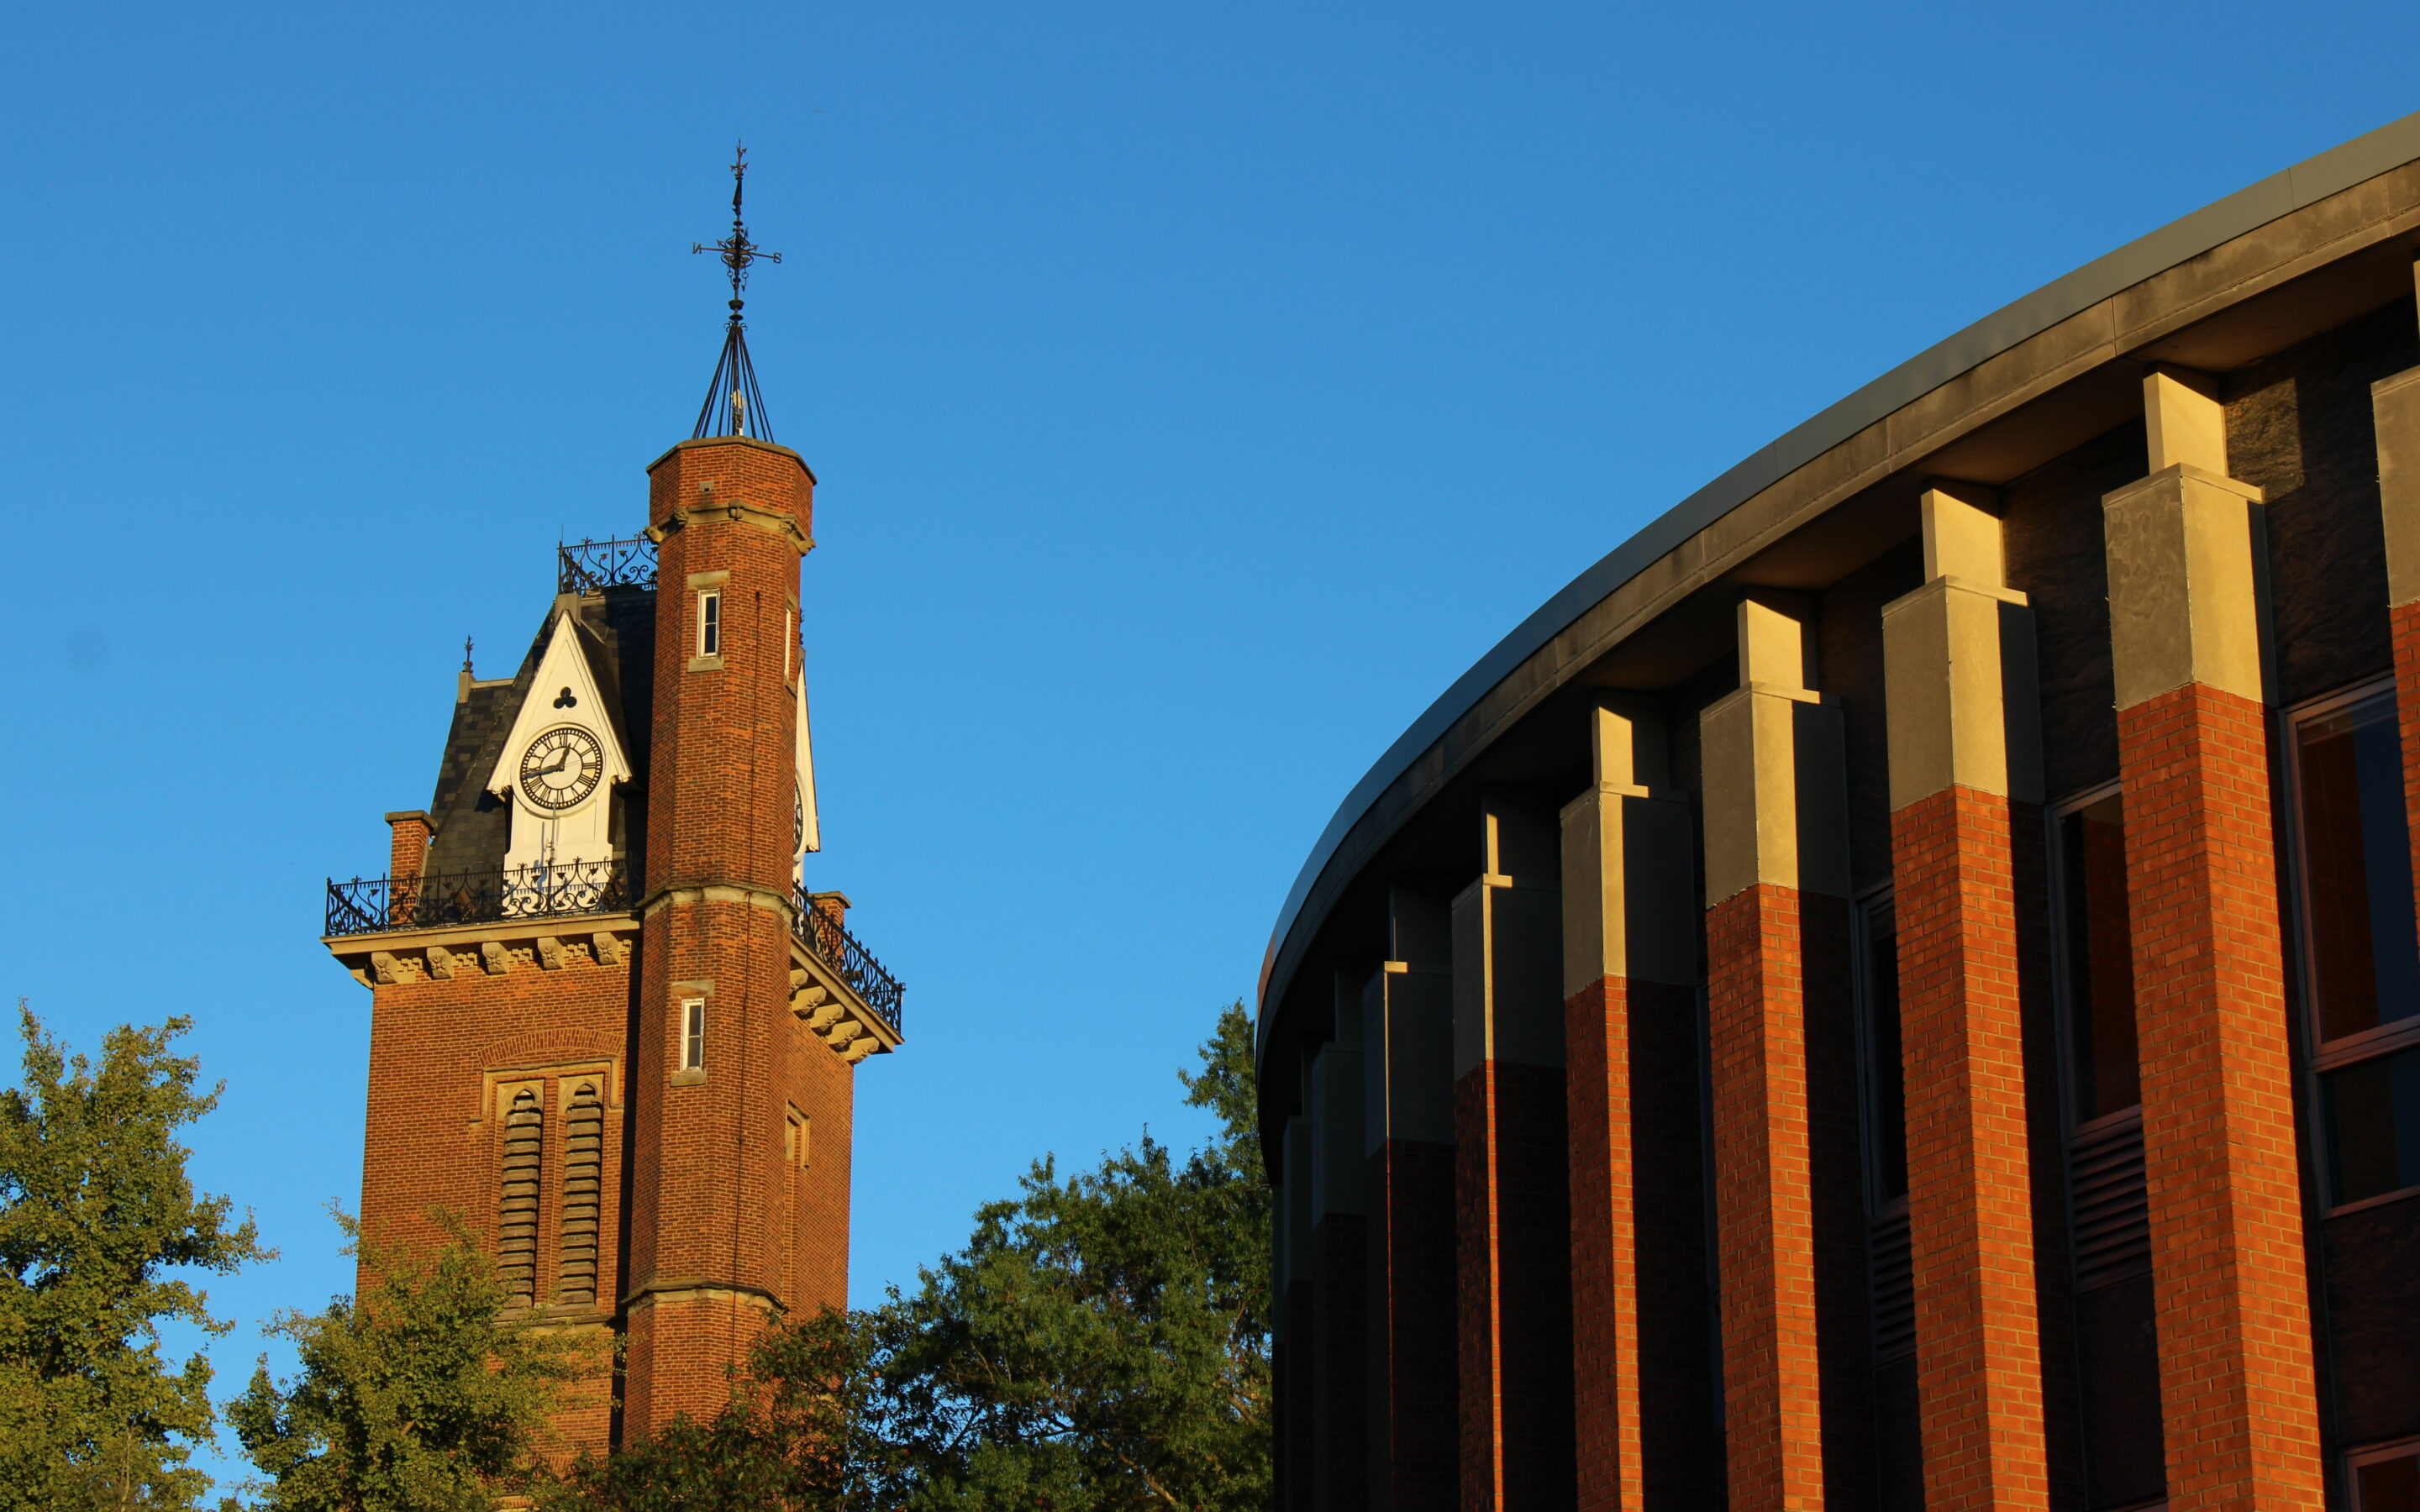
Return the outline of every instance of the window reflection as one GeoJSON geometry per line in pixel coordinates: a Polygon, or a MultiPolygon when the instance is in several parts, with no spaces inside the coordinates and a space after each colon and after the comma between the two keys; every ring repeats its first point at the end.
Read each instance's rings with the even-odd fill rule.
{"type": "Polygon", "coordinates": [[[2070,1081],[2076,1122],[2086,1122],[2140,1103],[2133,978],[2125,864],[2122,795],[2115,795],[2062,815],[2059,833],[2065,931],[2065,980],[2069,1024],[2070,1081]]]}
{"type": "Polygon", "coordinates": [[[2324,1042],[2420,1013],[2420,938],[2416,936],[2400,746],[2392,694],[2381,694],[2304,722],[2298,728],[2299,816],[2306,864],[2307,934],[2318,1038],[2324,1042]]]}

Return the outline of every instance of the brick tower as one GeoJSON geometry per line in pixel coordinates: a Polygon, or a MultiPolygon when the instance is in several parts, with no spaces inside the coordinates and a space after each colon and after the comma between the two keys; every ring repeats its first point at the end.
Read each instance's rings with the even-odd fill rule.
{"type": "Polygon", "coordinates": [[[800,561],[812,546],[813,474],[799,455],[767,439],[738,318],[737,291],[752,250],[735,218],[731,330],[698,432],[651,465],[648,523],[641,536],[559,548],[557,594],[515,675],[483,682],[465,662],[431,807],[393,814],[389,876],[329,884],[326,945],[374,995],[362,1216],[369,1232],[410,1244],[440,1239],[436,1209],[458,1212],[490,1244],[523,1316],[622,1335],[625,1368],[560,1424],[570,1448],[601,1449],[684,1414],[709,1415],[727,1398],[728,1371],[768,1319],[845,1304],[854,1068],[899,1046],[901,987],[845,930],[844,895],[806,890],[805,859],[819,847],[802,667],[800,561]]]}

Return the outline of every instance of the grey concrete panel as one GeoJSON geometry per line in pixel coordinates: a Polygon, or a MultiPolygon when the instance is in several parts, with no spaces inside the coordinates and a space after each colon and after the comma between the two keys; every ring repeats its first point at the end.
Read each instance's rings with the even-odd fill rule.
{"type": "Polygon", "coordinates": [[[1333,1214],[1365,1214],[1364,1056],[1360,1050],[1344,1050],[1332,1043],[1320,1050],[1311,1068],[1309,1096],[1312,1150],[1311,1211],[1313,1225],[1333,1214]]]}
{"type": "Polygon", "coordinates": [[[1389,1139],[1442,1145],[1452,1144],[1452,997],[1450,974],[1440,967],[1418,967],[1391,962],[1372,975],[1364,989],[1365,1156],[1389,1139]]]}

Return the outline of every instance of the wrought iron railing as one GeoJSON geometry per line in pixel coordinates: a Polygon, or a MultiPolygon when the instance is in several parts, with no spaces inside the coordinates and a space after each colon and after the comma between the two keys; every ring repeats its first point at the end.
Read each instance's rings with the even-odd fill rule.
{"type": "Polygon", "coordinates": [[[904,985],[889,974],[864,946],[810,896],[801,889],[794,894],[796,908],[794,929],[798,938],[814,955],[834,969],[895,1032],[903,1027],[904,985]]]}
{"type": "Polygon", "coordinates": [[[327,886],[326,934],[335,936],[525,918],[625,911],[632,904],[627,864],[618,859],[416,877],[330,880],[327,886]]]}
{"type": "Polygon", "coordinates": [[[600,541],[583,540],[579,543],[558,543],[558,593],[586,595],[614,586],[656,587],[657,580],[657,556],[654,543],[644,537],[600,541]]]}

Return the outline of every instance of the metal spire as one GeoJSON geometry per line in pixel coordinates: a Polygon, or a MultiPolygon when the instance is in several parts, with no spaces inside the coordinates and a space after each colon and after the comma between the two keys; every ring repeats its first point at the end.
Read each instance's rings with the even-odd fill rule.
{"type": "Polygon", "coordinates": [[[728,271],[732,290],[725,341],[693,432],[693,440],[718,435],[743,435],[768,441],[772,440],[756,378],[745,341],[742,295],[752,264],[760,260],[780,263],[781,254],[760,250],[747,235],[741,212],[746,164],[744,145],[738,145],[732,168],[735,183],[731,236],[714,244],[694,243],[692,253],[716,252],[728,271]]]}

